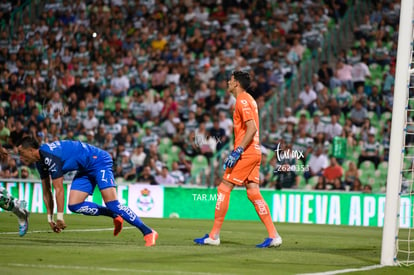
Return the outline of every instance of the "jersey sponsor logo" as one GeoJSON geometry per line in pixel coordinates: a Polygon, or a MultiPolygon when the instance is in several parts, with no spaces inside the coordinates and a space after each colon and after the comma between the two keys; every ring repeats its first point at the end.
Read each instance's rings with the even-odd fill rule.
{"type": "Polygon", "coordinates": [[[143,188],[145,189],[141,190],[140,194],[142,195],[138,196],[136,203],[137,207],[140,211],[147,212],[151,210],[154,206],[154,200],[152,196],[151,197],[151,192],[147,188],[143,188]]]}
{"type": "Polygon", "coordinates": [[[242,100],[239,101],[244,105],[247,105],[248,104],[247,100],[242,99],[242,100]]]}
{"type": "Polygon", "coordinates": [[[83,206],[77,210],[75,211],[78,213],[82,213],[90,215],[96,215],[98,213],[98,209],[96,208],[91,208],[88,206],[83,206]]]}
{"type": "Polygon", "coordinates": [[[118,207],[118,209],[123,211],[130,217],[130,221],[135,221],[136,217],[137,217],[136,215],[129,207],[119,204],[118,207]]]}

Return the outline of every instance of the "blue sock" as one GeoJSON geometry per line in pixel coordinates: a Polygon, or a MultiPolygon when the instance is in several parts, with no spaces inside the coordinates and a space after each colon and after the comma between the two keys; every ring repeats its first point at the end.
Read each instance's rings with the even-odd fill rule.
{"type": "Polygon", "coordinates": [[[106,202],[106,206],[113,212],[119,215],[126,221],[130,224],[136,227],[145,235],[152,233],[152,229],[145,225],[140,219],[128,206],[122,205],[120,204],[118,200],[113,200],[115,201],[106,202]]]}
{"type": "Polygon", "coordinates": [[[114,218],[118,215],[106,207],[97,204],[92,202],[84,201],[84,202],[77,204],[70,205],[68,206],[70,211],[86,215],[95,216],[101,216],[99,215],[107,216],[113,218],[114,218]]]}

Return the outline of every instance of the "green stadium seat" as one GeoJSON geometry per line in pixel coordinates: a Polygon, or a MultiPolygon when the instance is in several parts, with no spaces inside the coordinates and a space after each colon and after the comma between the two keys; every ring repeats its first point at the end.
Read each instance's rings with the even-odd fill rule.
{"type": "Polygon", "coordinates": [[[208,161],[206,157],[202,155],[196,155],[192,160],[192,162],[191,175],[194,176],[198,175],[201,171],[208,169],[208,161]]]}
{"type": "Polygon", "coordinates": [[[116,98],[112,96],[109,96],[105,98],[104,104],[104,108],[106,109],[110,109],[112,112],[115,108],[115,106],[116,98]]]}
{"type": "Polygon", "coordinates": [[[381,114],[381,116],[380,120],[384,123],[390,119],[391,119],[392,114],[390,113],[392,112],[385,112],[381,114]]]}
{"type": "Polygon", "coordinates": [[[169,151],[170,156],[173,161],[178,161],[179,159],[179,155],[181,151],[181,149],[177,146],[173,145],[173,147],[172,145],[169,151]]]}
{"type": "Polygon", "coordinates": [[[360,166],[360,170],[361,168],[364,172],[364,174],[367,173],[373,174],[375,171],[376,170],[375,167],[374,163],[370,161],[363,161],[360,166]]]}
{"type": "Polygon", "coordinates": [[[165,137],[161,139],[160,142],[158,149],[159,153],[162,154],[166,153],[167,152],[171,149],[172,145],[172,140],[170,138],[166,137],[165,137]]]}

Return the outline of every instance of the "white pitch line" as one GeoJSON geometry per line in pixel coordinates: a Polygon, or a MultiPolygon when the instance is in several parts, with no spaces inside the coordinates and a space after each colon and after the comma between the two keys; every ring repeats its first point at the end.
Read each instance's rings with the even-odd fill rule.
{"type": "MultiPolygon", "coordinates": [[[[94,229],[66,229],[62,232],[92,232],[107,231],[111,231],[115,229],[113,228],[98,228],[94,229]]],[[[50,230],[36,230],[34,231],[29,231],[25,234],[38,233],[46,233],[53,232],[50,230]]],[[[18,234],[18,232],[16,231],[14,232],[0,232],[0,235],[11,235],[18,234]]],[[[122,231],[123,230],[132,229],[137,229],[134,227],[123,227],[122,231]]]]}
{"type": "Polygon", "coordinates": [[[386,266],[380,265],[371,265],[373,266],[368,266],[359,268],[355,268],[339,270],[329,271],[325,272],[309,273],[297,274],[300,275],[331,275],[347,273],[361,271],[365,271],[372,270],[385,267],[386,266]]]}
{"type": "MultiPolygon", "coordinates": [[[[217,275],[217,273],[201,272],[179,271],[167,270],[133,269],[120,268],[94,267],[87,266],[61,265],[53,265],[31,264],[9,263],[7,265],[12,267],[31,268],[55,269],[61,270],[63,269],[70,270],[78,270],[95,271],[118,272],[128,272],[137,274],[138,273],[146,273],[167,274],[174,274],[197,275],[217,275]]],[[[219,274],[226,275],[233,275],[229,273],[224,274],[223,272],[219,274]]]]}

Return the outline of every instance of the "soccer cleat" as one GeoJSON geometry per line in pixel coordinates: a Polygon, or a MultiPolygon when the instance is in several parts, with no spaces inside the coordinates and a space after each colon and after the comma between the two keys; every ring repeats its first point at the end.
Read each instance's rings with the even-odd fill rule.
{"type": "Polygon", "coordinates": [[[220,240],[218,237],[216,240],[209,237],[209,234],[206,234],[204,237],[200,238],[193,239],[196,244],[205,245],[212,245],[216,246],[220,245],[220,240]]]}
{"type": "Polygon", "coordinates": [[[275,238],[265,238],[264,242],[255,246],[258,248],[264,248],[277,247],[281,246],[282,242],[282,238],[279,236],[275,238]]]}
{"type": "Polygon", "coordinates": [[[156,231],[152,230],[152,233],[148,234],[144,236],[144,239],[146,243],[145,242],[145,246],[149,247],[151,246],[155,246],[156,241],[158,237],[158,233],[156,231]]]}
{"type": "Polygon", "coordinates": [[[123,221],[124,221],[122,217],[120,216],[118,216],[113,219],[114,227],[114,233],[113,231],[114,236],[116,236],[121,232],[123,225],[123,221]]]}
{"type": "Polygon", "coordinates": [[[28,222],[29,212],[27,210],[23,209],[22,212],[24,212],[24,217],[18,219],[19,221],[19,236],[23,237],[27,232],[28,230],[28,222]]]}

